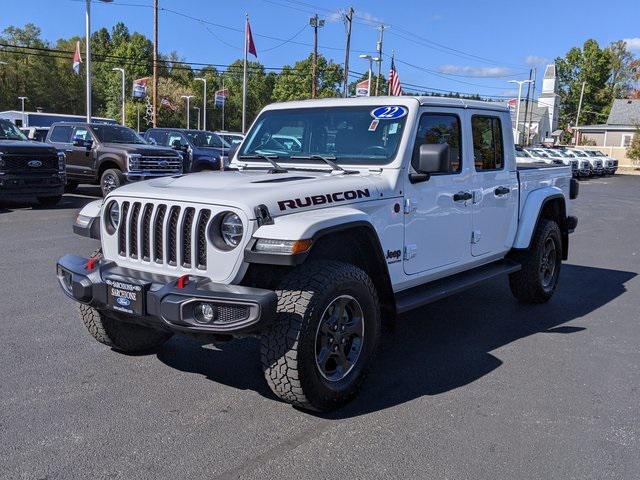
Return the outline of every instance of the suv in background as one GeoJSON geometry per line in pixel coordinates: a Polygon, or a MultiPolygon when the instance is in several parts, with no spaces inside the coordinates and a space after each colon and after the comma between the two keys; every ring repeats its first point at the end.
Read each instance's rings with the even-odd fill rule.
{"type": "Polygon", "coordinates": [[[219,131],[214,132],[219,136],[232,148],[236,145],[240,144],[244,139],[244,134],[237,132],[219,131]]]}
{"type": "Polygon", "coordinates": [[[172,149],[148,145],[140,135],[130,128],[119,125],[102,124],[70,123],[61,122],[53,125],[47,137],[47,141],[65,152],[67,161],[68,190],[72,191],[81,183],[100,184],[103,196],[126,182],[179,174],[183,173],[182,156],[172,149]]]}
{"type": "Polygon", "coordinates": [[[18,201],[36,198],[41,205],[50,206],[57,204],[63,195],[65,183],[65,154],[57,151],[53,146],[28,140],[26,136],[10,121],[0,119],[0,200],[7,199],[18,201]]]}
{"type": "Polygon", "coordinates": [[[170,147],[183,153],[185,157],[184,172],[196,172],[210,170],[219,170],[223,169],[230,147],[225,141],[213,132],[193,129],[161,128],[150,128],[144,135],[145,140],[151,144],[170,147]]]}
{"type": "Polygon", "coordinates": [[[608,174],[613,175],[617,171],[618,165],[618,160],[607,156],[601,152],[597,150],[583,150],[590,158],[591,160],[600,161],[602,162],[604,174],[608,174]]]}

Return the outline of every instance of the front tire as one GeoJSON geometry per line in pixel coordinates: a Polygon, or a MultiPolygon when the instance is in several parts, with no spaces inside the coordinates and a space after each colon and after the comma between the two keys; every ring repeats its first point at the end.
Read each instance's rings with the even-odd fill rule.
{"type": "Polygon", "coordinates": [[[104,198],[109,193],[119,187],[125,183],[125,177],[119,169],[106,169],[102,174],[100,180],[100,186],[104,198]]]}
{"type": "MultiPolygon", "coordinates": [[[[158,348],[171,338],[172,334],[167,332],[124,322],[118,318],[117,314],[102,312],[88,305],[80,304],[79,309],[81,320],[95,340],[116,350],[127,353],[134,353],[153,350],[158,348]]],[[[91,256],[98,259],[102,257],[102,251],[99,249],[93,252],[91,256]]]]}
{"type": "Polygon", "coordinates": [[[276,291],[279,297],[277,318],[273,325],[261,336],[261,359],[266,380],[273,392],[281,399],[302,408],[318,411],[329,411],[340,407],[355,397],[367,374],[379,342],[381,320],[379,301],[374,285],[366,273],[353,265],[334,261],[318,261],[300,266],[285,277],[276,291]]]}
{"type": "Polygon", "coordinates": [[[535,230],[529,249],[522,251],[515,251],[513,255],[514,260],[518,261],[522,266],[521,270],[509,275],[509,284],[513,295],[521,302],[538,304],[547,302],[554,295],[561,267],[562,257],[562,245],[560,228],[555,221],[547,219],[541,219],[535,230]]]}

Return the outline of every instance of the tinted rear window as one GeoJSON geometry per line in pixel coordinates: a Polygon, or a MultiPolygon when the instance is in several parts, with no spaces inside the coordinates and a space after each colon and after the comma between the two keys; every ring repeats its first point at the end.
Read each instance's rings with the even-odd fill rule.
{"type": "Polygon", "coordinates": [[[74,127],[68,126],[54,126],[50,138],[50,142],[68,143],[72,142],[71,141],[71,134],[74,127]]]}

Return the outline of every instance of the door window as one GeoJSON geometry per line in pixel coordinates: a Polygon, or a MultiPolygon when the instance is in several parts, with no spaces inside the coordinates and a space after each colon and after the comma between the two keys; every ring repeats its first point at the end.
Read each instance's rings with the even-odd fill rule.
{"type": "Polygon", "coordinates": [[[84,140],[92,140],[92,137],[87,127],[76,127],[74,132],[73,139],[78,138],[84,140]]]}
{"type": "Polygon", "coordinates": [[[173,146],[174,142],[177,140],[182,146],[187,145],[186,141],[185,140],[181,134],[176,132],[171,132],[168,136],[168,144],[169,146],[173,146]]]}
{"type": "Polygon", "coordinates": [[[148,136],[150,141],[152,139],[155,144],[161,146],[169,146],[168,137],[169,136],[168,132],[160,130],[152,130],[148,136]]]}
{"type": "Polygon", "coordinates": [[[448,144],[449,148],[450,162],[450,171],[447,173],[458,173],[462,169],[460,126],[459,116],[451,114],[426,113],[421,116],[418,128],[412,159],[412,165],[414,169],[417,169],[419,157],[420,146],[424,144],[448,144]]]}
{"type": "Polygon", "coordinates": [[[474,115],[472,118],[472,127],[475,167],[476,171],[497,170],[504,168],[503,141],[501,123],[500,118],[488,116],[474,115]]]}
{"type": "Polygon", "coordinates": [[[50,141],[58,143],[71,143],[71,134],[74,127],[68,126],[54,126],[51,134],[50,141]]]}

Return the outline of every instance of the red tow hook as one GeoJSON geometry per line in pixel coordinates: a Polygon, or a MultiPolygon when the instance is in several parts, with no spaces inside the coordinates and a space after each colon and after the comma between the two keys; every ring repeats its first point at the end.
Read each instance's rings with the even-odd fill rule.
{"type": "Polygon", "coordinates": [[[86,270],[90,272],[93,271],[98,260],[96,257],[90,257],[85,267],[86,270]]]}
{"type": "Polygon", "coordinates": [[[189,280],[189,275],[187,274],[182,276],[177,279],[176,286],[178,289],[182,289],[188,284],[189,280]]]}

